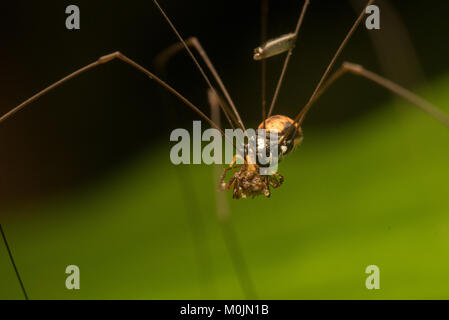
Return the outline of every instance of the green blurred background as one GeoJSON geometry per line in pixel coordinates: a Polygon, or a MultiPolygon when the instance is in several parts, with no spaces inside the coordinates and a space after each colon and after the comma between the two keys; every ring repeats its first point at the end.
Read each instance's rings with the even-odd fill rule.
{"type": "MultiPolygon", "coordinates": [[[[46,96],[0,126],[0,217],[30,299],[106,299],[110,298],[163,299],[245,298],[218,220],[215,205],[215,182],[211,165],[175,166],[169,162],[169,132],[176,127],[190,128],[197,116],[145,77],[117,61],[86,74],[46,96]],[[70,291],[65,288],[65,267],[74,263],[81,268],[81,290],[70,291]]],[[[313,299],[449,298],[449,185],[449,131],[425,114],[367,81],[348,76],[332,88],[316,105],[304,125],[305,139],[301,148],[279,165],[286,183],[268,199],[229,200],[233,227],[259,299],[313,299]],[[365,289],[365,267],[372,264],[380,266],[380,290],[365,289]]],[[[81,31],[67,31],[64,26],[66,3],[16,1],[7,5],[1,14],[0,113],[5,112],[48,84],[105,54],[118,50],[153,70],[153,57],[176,40],[150,1],[119,3],[77,1],[81,11],[81,31]]],[[[382,30],[369,32],[361,27],[340,59],[359,63],[402,84],[449,112],[448,24],[445,18],[449,3],[442,0],[431,4],[420,1],[380,1],[382,30]]],[[[252,60],[252,49],[259,44],[260,1],[180,1],[160,1],[184,36],[197,35],[214,62],[249,127],[260,123],[260,66],[252,60]]],[[[277,112],[293,117],[310,95],[322,72],[364,1],[312,1],[280,97],[277,112]]],[[[167,70],[168,81],[208,112],[204,82],[186,55],[177,56],[167,70]]],[[[303,1],[270,2],[269,38],[292,31],[303,1]]],[[[3,243],[0,247],[0,299],[22,299],[22,294],[3,243]]],[[[270,89],[275,82],[283,59],[277,56],[269,61],[270,89]]]]}

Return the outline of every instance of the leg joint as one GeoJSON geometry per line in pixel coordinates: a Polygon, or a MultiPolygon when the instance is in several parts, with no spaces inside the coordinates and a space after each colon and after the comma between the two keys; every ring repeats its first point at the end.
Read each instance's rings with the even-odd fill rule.
{"type": "Polygon", "coordinates": [[[106,63],[114,59],[119,58],[123,56],[119,51],[117,51],[110,54],[105,55],[99,58],[98,61],[100,63],[106,63]]]}
{"type": "Polygon", "coordinates": [[[343,69],[353,73],[356,74],[360,74],[362,73],[364,69],[361,65],[349,62],[344,62],[342,65],[342,67],[343,69]]]}

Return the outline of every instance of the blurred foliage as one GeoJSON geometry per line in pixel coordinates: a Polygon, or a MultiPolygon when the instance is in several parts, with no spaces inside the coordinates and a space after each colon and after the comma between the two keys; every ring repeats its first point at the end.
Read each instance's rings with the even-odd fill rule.
{"type": "MultiPolygon", "coordinates": [[[[259,296],[265,299],[292,299],[311,298],[332,299],[449,298],[449,169],[449,130],[401,100],[394,100],[389,105],[356,121],[329,131],[305,130],[305,139],[302,147],[280,164],[280,171],[287,179],[282,187],[274,191],[270,199],[261,198],[234,201],[230,199],[233,222],[259,296]],[[380,290],[366,290],[365,285],[365,267],[371,264],[380,266],[380,290]]],[[[106,180],[58,198],[12,210],[4,227],[30,297],[34,299],[91,299],[125,298],[150,299],[245,298],[240,288],[216,218],[212,167],[204,165],[175,167],[169,161],[166,145],[155,148],[106,180]],[[81,291],[65,290],[65,267],[72,263],[81,268],[81,291]],[[200,273],[195,251],[194,232],[201,232],[203,261],[208,268],[200,273]],[[198,207],[194,206],[192,197],[183,197],[186,188],[197,197],[198,207]],[[178,175],[181,171],[188,180],[181,183],[178,175]],[[196,215],[196,223],[192,224],[189,209],[196,215]]],[[[22,295],[3,244],[0,244],[0,298],[22,299],[22,295]]],[[[449,77],[435,82],[420,94],[449,112],[449,77]]]]}

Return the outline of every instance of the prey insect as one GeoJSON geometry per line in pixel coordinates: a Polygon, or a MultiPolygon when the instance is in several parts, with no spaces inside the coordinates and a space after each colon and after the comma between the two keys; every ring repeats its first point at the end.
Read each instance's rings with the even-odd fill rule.
{"type": "MultiPolygon", "coordinates": [[[[261,45],[254,50],[254,59],[260,62],[262,70],[262,121],[259,126],[260,129],[265,129],[267,133],[275,132],[279,135],[278,146],[278,160],[283,159],[300,145],[303,138],[302,125],[307,114],[311,107],[328,88],[345,74],[352,74],[369,80],[402,97],[423,110],[449,128],[449,117],[437,108],[408,90],[379,75],[365,69],[361,65],[345,62],[335,73],[331,74],[340,55],[354,33],[363,20],[366,8],[374,3],[374,0],[367,1],[366,5],[349,30],[331,60],[307,102],[293,118],[283,115],[272,115],[287,71],[287,69],[311,0],[305,0],[302,5],[299,17],[294,32],[266,41],[266,24],[262,24],[261,45]],[[284,61],[276,87],[267,112],[266,97],[266,61],[269,57],[286,53],[284,61]]],[[[179,40],[177,44],[169,48],[160,56],[159,61],[162,66],[175,52],[185,49],[204,79],[209,89],[209,104],[216,104],[221,110],[232,128],[239,128],[245,131],[245,126],[231,97],[209,57],[197,38],[184,39],[168,16],[156,0],[152,1],[179,40]],[[198,61],[197,54],[208,70],[209,76],[198,61]],[[191,50],[195,50],[196,56],[191,50]],[[210,77],[212,74],[213,82],[210,77]]],[[[279,188],[285,179],[277,171],[267,175],[262,175],[258,172],[262,164],[255,162],[250,162],[244,153],[242,164],[238,164],[236,156],[230,165],[223,172],[220,185],[222,190],[233,190],[233,197],[238,199],[261,195],[269,197],[271,193],[270,188],[279,188]],[[231,177],[226,181],[228,172],[231,172],[231,177]]],[[[227,138],[222,128],[182,94],[153,73],[144,67],[120,52],[116,52],[106,55],[66,76],[28,99],[1,117],[0,123],[42,96],[60,85],[84,72],[114,60],[119,60],[143,73],[174,95],[227,138]]]]}

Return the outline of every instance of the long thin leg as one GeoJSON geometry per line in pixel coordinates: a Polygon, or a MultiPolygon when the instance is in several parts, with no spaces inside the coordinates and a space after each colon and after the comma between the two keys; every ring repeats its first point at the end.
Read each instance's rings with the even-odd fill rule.
{"type": "Polygon", "coordinates": [[[9,256],[14,269],[18,280],[25,298],[27,300],[29,300],[28,296],[25,289],[23,282],[20,276],[20,274],[16,265],[10,248],[8,244],[7,239],[1,224],[0,225],[0,232],[2,236],[4,242],[9,256]]]}
{"type": "MultiPolygon", "coordinates": [[[[313,103],[333,84],[344,75],[348,73],[362,77],[374,82],[392,92],[393,93],[398,95],[415,105],[449,128],[449,116],[438,108],[412,92],[402,87],[394,82],[366,69],[360,65],[348,62],[345,62],[324,84],[314,97],[314,99],[309,102],[305,110],[309,110],[313,103]]],[[[301,116],[300,126],[305,117],[306,113],[301,116]]]]}
{"type": "MultiPolygon", "coordinates": [[[[267,68],[266,59],[261,60],[261,105],[262,113],[263,129],[265,129],[265,121],[267,117],[266,104],[266,80],[267,68]]],[[[267,39],[268,4],[268,0],[262,0],[261,11],[261,34],[260,38],[261,44],[265,43],[267,39]]]]}
{"type": "MultiPolygon", "coordinates": [[[[287,67],[293,52],[294,46],[292,46],[288,51],[286,56],[284,62],[280,77],[278,81],[272,101],[269,110],[267,117],[271,116],[278,97],[281,86],[286,73],[287,67]]],[[[304,17],[310,2],[310,0],[305,0],[300,16],[298,20],[294,34],[295,34],[295,39],[293,43],[295,42],[297,38],[302,24],[304,19],[304,17]]]]}
{"type": "Polygon", "coordinates": [[[198,268],[197,276],[200,281],[200,291],[204,299],[210,299],[210,294],[214,294],[217,292],[213,282],[213,271],[211,257],[211,249],[207,237],[208,229],[204,219],[205,210],[200,205],[200,199],[201,197],[198,190],[196,190],[192,181],[193,175],[192,168],[188,166],[176,166],[175,170],[177,174],[178,182],[181,188],[182,198],[184,202],[187,215],[187,219],[189,222],[192,235],[195,258],[198,268]]]}
{"type": "MultiPolygon", "coordinates": [[[[303,114],[307,114],[308,110],[312,104],[312,102],[331,71],[340,55],[354,33],[362,21],[367,7],[373,4],[375,0],[369,0],[347,34],[334,55],[327,67],[320,80],[314,90],[311,96],[306,104],[298,114],[295,118],[294,122],[298,124],[303,114]]],[[[292,126],[284,135],[279,142],[282,143],[284,138],[288,136],[296,126],[292,126]]]]}
{"type": "MultiPolygon", "coordinates": [[[[217,217],[223,233],[224,240],[228,250],[240,285],[243,292],[247,299],[256,299],[257,295],[254,286],[246,261],[244,257],[240,243],[238,240],[237,235],[234,229],[231,218],[229,204],[224,193],[219,190],[221,187],[221,181],[219,187],[215,191],[215,197],[217,217]]],[[[211,107],[211,117],[216,123],[220,124],[220,118],[219,107],[217,103],[217,99],[211,99],[209,91],[209,100],[211,107]]],[[[214,183],[220,179],[220,166],[214,166],[214,183]]]]}
{"type": "Polygon", "coordinates": [[[362,21],[365,15],[366,8],[374,3],[375,0],[370,0],[365,6],[353,25],[347,34],[334,55],[322,76],[314,91],[311,96],[310,100],[313,99],[330,73],[338,58],[354,33],[362,21]]]}
{"type": "MultiPolygon", "coordinates": [[[[189,47],[193,47],[199,54],[223,92],[226,96],[228,101],[230,100],[232,101],[230,96],[225,87],[219,75],[199,41],[196,37],[190,37],[183,42],[178,42],[172,45],[157,55],[155,59],[155,63],[157,68],[164,71],[169,60],[180,51],[185,49],[184,45],[187,45],[189,47]]],[[[217,94],[215,95],[221,100],[219,105],[221,108],[231,126],[234,128],[234,123],[236,126],[240,126],[238,120],[235,115],[232,111],[227,103],[217,94]]]]}
{"type": "Polygon", "coordinates": [[[115,52],[101,57],[96,61],[83,67],[54,83],[48,87],[34,95],[17,106],[2,116],[0,118],[0,123],[4,121],[28,105],[55,88],[85,72],[98,66],[116,59],[118,59],[128,64],[147,75],[151,79],[155,81],[174,95],[199,115],[213,127],[220,131],[224,137],[225,135],[219,126],[208,117],[197,107],[177,91],[165,82],[155,75],[134,61],[119,52],[115,52]]]}
{"type": "MultiPolygon", "coordinates": [[[[195,57],[187,44],[174,25],[156,0],[152,0],[161,13],[162,15],[185,48],[197,67],[210,88],[215,91],[216,91],[205,73],[203,69],[195,57]]],[[[209,62],[208,66],[219,84],[222,90],[238,121],[240,127],[245,131],[245,127],[236,108],[234,104],[216,71],[212,64],[205,53],[201,46],[198,47],[202,50],[198,50],[202,56],[206,63],[209,62]]]]}
{"type": "MultiPolygon", "coordinates": [[[[215,296],[216,290],[213,280],[213,270],[211,262],[210,246],[207,240],[207,228],[203,217],[204,213],[199,202],[199,195],[193,184],[192,179],[193,175],[191,166],[175,166],[176,177],[181,191],[181,197],[185,204],[185,209],[192,233],[194,252],[198,269],[197,275],[199,282],[200,295],[204,298],[215,296]]],[[[164,121],[167,125],[173,123],[177,126],[181,118],[179,114],[175,109],[168,108],[163,110],[164,114],[164,121]]],[[[160,78],[167,82],[166,72],[161,72],[160,78]]],[[[163,104],[167,104],[168,93],[161,96],[164,99],[163,104]]]]}

